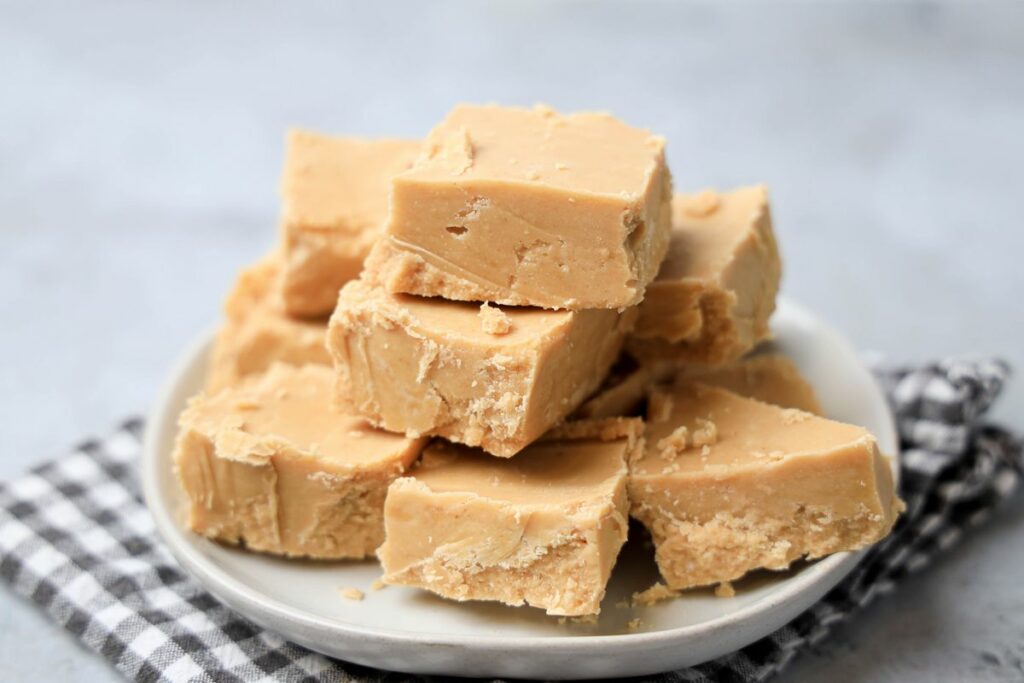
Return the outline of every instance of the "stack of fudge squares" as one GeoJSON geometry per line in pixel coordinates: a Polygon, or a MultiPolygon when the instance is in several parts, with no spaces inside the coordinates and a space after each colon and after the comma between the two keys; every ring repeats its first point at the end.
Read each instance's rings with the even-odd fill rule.
{"type": "Polygon", "coordinates": [[[781,268],[764,187],[674,195],[663,139],[602,113],[560,114],[550,109],[460,105],[421,141],[357,140],[293,131],[288,138],[281,243],[274,253],[241,274],[225,305],[225,321],[215,344],[207,386],[182,413],[174,462],[190,504],[188,524],[195,533],[255,551],[319,559],[378,558],[385,583],[414,586],[454,600],[487,600],[541,608],[553,615],[596,615],[633,516],[649,531],[664,586],[671,591],[730,582],[755,569],[784,569],[796,560],[859,548],[885,537],[900,509],[888,462],[866,429],[825,419],[811,387],[768,340],[781,268]]]}

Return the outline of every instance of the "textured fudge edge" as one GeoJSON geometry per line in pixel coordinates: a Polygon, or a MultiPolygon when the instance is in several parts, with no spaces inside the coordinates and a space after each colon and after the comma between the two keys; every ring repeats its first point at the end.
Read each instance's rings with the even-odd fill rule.
{"type": "MultiPolygon", "coordinates": [[[[659,177],[654,179],[644,201],[656,225],[645,228],[639,248],[627,248],[627,256],[636,287],[633,297],[611,302],[598,302],[579,299],[541,300],[523,296],[507,288],[480,281],[465,272],[461,274],[440,268],[422,256],[415,246],[406,244],[387,235],[378,241],[366,259],[363,277],[381,285],[389,292],[442,297],[451,300],[489,302],[505,305],[528,306],[559,310],[579,310],[595,308],[611,308],[623,310],[641,303],[647,287],[653,281],[668,250],[671,233],[672,191],[671,173],[664,161],[662,148],[659,177]]],[[[631,244],[632,233],[624,243],[631,244]]]]}
{"type": "MultiPolygon", "coordinates": [[[[328,329],[327,343],[336,371],[336,404],[347,412],[360,415],[376,426],[415,437],[424,434],[444,437],[456,442],[479,447],[498,457],[511,457],[569,415],[601,384],[618,355],[626,337],[635,322],[636,308],[619,313],[604,308],[572,313],[576,318],[564,343],[531,359],[529,366],[516,374],[530,385],[530,392],[521,396],[527,405],[504,435],[498,435],[487,425],[486,412],[497,409],[504,397],[468,400],[438,393],[441,408],[426,428],[414,431],[387,420],[373,394],[374,387],[356,386],[353,369],[358,362],[362,374],[373,375],[368,353],[351,353],[350,342],[377,328],[402,330],[408,338],[435,345],[432,351],[424,351],[419,360],[422,369],[424,360],[446,358],[458,362],[458,353],[438,340],[430,339],[415,329],[416,323],[400,305],[387,302],[383,308],[364,309],[365,300],[351,295],[358,288],[374,288],[380,286],[373,282],[361,280],[345,288],[328,329]],[[559,375],[560,361],[579,351],[580,341],[607,327],[606,333],[598,335],[601,347],[589,354],[586,367],[580,367],[578,377],[559,375]],[[554,399],[542,405],[544,389],[551,391],[554,399]]],[[[427,372],[436,371],[435,362],[427,363],[427,372]]]]}
{"type": "MultiPolygon", "coordinates": [[[[648,478],[631,472],[629,484],[631,515],[646,527],[654,540],[656,561],[665,583],[672,589],[683,589],[735,580],[756,569],[784,570],[799,558],[814,559],[839,552],[857,550],[877,542],[888,535],[904,506],[895,489],[889,461],[879,452],[875,440],[869,436],[825,454],[821,463],[821,476],[834,465],[848,461],[846,467],[874,480],[878,493],[878,510],[865,510],[856,517],[833,517],[828,512],[807,507],[799,500],[792,501],[797,511],[787,518],[761,516],[756,512],[761,506],[754,501],[743,516],[731,510],[721,510],[710,520],[681,519],[663,506],[651,504],[648,478]],[[850,535],[848,539],[838,536],[829,537],[829,532],[850,535]],[[808,542],[808,530],[814,535],[808,542]]],[[[788,470],[799,467],[806,456],[794,455],[771,467],[770,475],[785,478],[788,470]]],[[[723,490],[715,495],[728,496],[729,481],[727,477],[714,483],[723,490]]],[[[676,498],[685,497],[685,480],[680,480],[676,498]]],[[[766,482],[763,496],[777,498],[766,482]]],[[[696,481],[707,478],[699,475],[691,478],[696,481]]]]}
{"type": "Polygon", "coordinates": [[[403,451],[397,451],[393,462],[379,469],[363,470],[359,468],[333,467],[320,456],[296,448],[286,440],[276,437],[258,437],[231,427],[210,434],[185,426],[188,413],[201,408],[205,394],[192,398],[182,416],[173,454],[174,472],[188,500],[187,527],[195,533],[220,542],[270,554],[318,559],[360,559],[373,556],[384,537],[383,511],[387,487],[413,464],[426,443],[425,439],[411,441],[403,451]],[[336,504],[325,507],[318,516],[315,531],[297,544],[287,543],[281,536],[281,511],[286,506],[306,506],[310,498],[325,495],[336,497],[336,504]],[[247,475],[259,477],[262,486],[242,500],[228,499],[218,501],[218,481],[236,480],[247,475]],[[277,490],[281,468],[311,469],[303,482],[302,494],[291,500],[281,500],[277,490]],[[219,502],[227,509],[214,513],[219,502]]]}
{"type": "MultiPolygon", "coordinates": [[[[614,418],[570,423],[549,433],[544,439],[612,441],[626,438],[625,473],[613,495],[597,503],[565,507],[567,532],[561,542],[519,564],[472,567],[452,563],[435,548],[432,554],[406,567],[388,567],[388,552],[383,546],[378,553],[385,570],[384,583],[417,587],[456,601],[480,600],[500,602],[512,606],[528,605],[544,609],[549,615],[576,616],[598,614],[612,570],[627,536],[629,503],[627,495],[628,468],[643,452],[643,421],[637,418],[627,419],[614,418]],[[553,583],[563,586],[578,585],[574,576],[560,576],[559,569],[579,567],[582,563],[588,570],[586,579],[591,585],[581,587],[581,591],[559,589],[553,597],[544,589],[553,583]],[[572,533],[574,516],[596,513],[598,523],[582,536],[572,533]]],[[[404,495],[425,496],[431,502],[440,501],[442,514],[453,503],[460,506],[460,511],[495,525],[524,525],[514,504],[473,494],[438,492],[412,477],[401,477],[390,486],[385,507],[385,525],[396,523],[388,515],[388,507],[404,495]]]]}
{"type": "Polygon", "coordinates": [[[723,365],[738,359],[757,344],[771,337],[769,320],[776,307],[776,300],[782,277],[781,257],[774,232],[767,192],[763,186],[759,186],[764,195],[761,211],[754,222],[754,228],[724,272],[720,281],[710,288],[700,280],[688,279],[672,282],[652,283],[653,291],[660,300],[670,296],[679,302],[679,316],[692,319],[686,333],[671,339],[661,337],[663,326],[649,317],[672,307],[665,303],[648,304],[646,315],[642,303],[637,328],[627,342],[627,348],[637,359],[670,355],[685,357],[688,362],[709,365],[723,365]]]}

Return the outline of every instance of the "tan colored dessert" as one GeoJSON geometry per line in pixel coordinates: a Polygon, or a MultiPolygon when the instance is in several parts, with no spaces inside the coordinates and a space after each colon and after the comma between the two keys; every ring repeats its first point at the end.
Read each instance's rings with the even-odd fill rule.
{"type": "Polygon", "coordinates": [[[816,558],[832,553],[864,547],[886,537],[903,505],[895,495],[890,465],[879,452],[875,440],[865,429],[820,418],[795,409],[785,409],[741,397],[720,388],[686,384],[652,392],[648,405],[645,456],[631,466],[629,489],[632,514],[652,532],[660,574],[672,590],[735,580],[756,568],[783,569],[800,557],[816,558]]]}
{"type": "Polygon", "coordinates": [[[424,441],[378,431],[361,420],[331,409],[333,373],[329,367],[314,365],[299,367],[277,364],[260,376],[249,378],[236,387],[211,395],[201,394],[193,398],[179,420],[180,427],[174,458],[179,479],[190,500],[188,526],[195,532],[214,539],[269,553],[317,558],[360,558],[372,555],[383,539],[383,509],[387,486],[414,462],[424,441]]]}
{"type": "Polygon", "coordinates": [[[234,385],[244,377],[265,371],[274,361],[297,365],[311,363],[330,364],[330,357],[325,346],[326,320],[300,320],[292,318],[285,312],[280,293],[280,256],[272,254],[242,271],[224,303],[225,320],[217,335],[212,352],[206,388],[209,393],[234,385]]]}
{"type": "Polygon", "coordinates": [[[572,418],[600,418],[633,416],[639,414],[640,406],[650,387],[671,374],[671,368],[664,368],[662,363],[656,366],[644,364],[638,364],[627,354],[622,354],[610,371],[601,387],[578,408],[572,418]]]}
{"type": "Polygon", "coordinates": [[[670,381],[695,381],[729,390],[743,396],[786,408],[794,408],[819,415],[823,412],[813,388],[801,375],[795,364],[781,352],[769,351],[748,356],[726,366],[714,367],[692,366],[662,359],[640,364],[622,372],[593,397],[581,406],[576,416],[594,418],[631,415],[637,409],[652,386],[670,381]]]}
{"type": "Polygon", "coordinates": [[[639,303],[647,284],[654,278],[667,249],[671,218],[671,178],[664,159],[664,140],[603,113],[560,114],[542,105],[531,109],[490,106],[459,105],[430,134],[414,167],[394,177],[387,237],[376,246],[367,263],[367,271],[393,292],[558,309],[623,308],[639,303]]]}
{"type": "Polygon", "coordinates": [[[498,307],[387,293],[383,288],[358,279],[345,285],[329,327],[328,342],[338,373],[339,400],[345,411],[362,416],[381,428],[414,436],[428,434],[479,447],[494,455],[507,457],[515,454],[577,408],[603,381],[635,316],[635,309],[621,314],[613,310],[559,311],[498,307]]]}
{"type": "Polygon", "coordinates": [[[691,368],[680,372],[676,381],[694,381],[729,390],[741,396],[784,408],[793,408],[816,415],[822,415],[823,411],[813,388],[801,374],[793,361],[782,353],[770,351],[749,356],[726,366],[715,368],[691,368]]]}
{"type": "Polygon", "coordinates": [[[629,342],[629,349],[639,358],[656,354],[685,355],[690,362],[715,365],[732,362],[770,336],[768,321],[774,309],[781,276],[781,262],[772,227],[766,189],[761,185],[722,193],[707,191],[692,195],[678,194],[673,201],[673,231],[668,253],[656,280],[648,287],[636,328],[629,342]]]}
{"type": "Polygon", "coordinates": [[[416,586],[453,600],[492,600],[511,605],[529,604],[553,615],[597,615],[612,567],[628,533],[626,483],[628,461],[642,449],[642,423],[637,419],[573,423],[555,431],[511,459],[496,459],[478,450],[437,440],[427,448],[419,465],[391,485],[385,507],[386,541],[377,553],[385,571],[384,583],[416,586]]]}
{"type": "Polygon", "coordinates": [[[335,137],[299,130],[292,130],[288,133],[286,158],[282,182],[283,210],[282,226],[285,258],[283,293],[288,313],[297,316],[312,317],[329,315],[334,307],[340,286],[358,276],[371,246],[381,235],[388,210],[388,195],[391,177],[410,167],[419,150],[419,141],[385,139],[375,140],[335,137]]]}

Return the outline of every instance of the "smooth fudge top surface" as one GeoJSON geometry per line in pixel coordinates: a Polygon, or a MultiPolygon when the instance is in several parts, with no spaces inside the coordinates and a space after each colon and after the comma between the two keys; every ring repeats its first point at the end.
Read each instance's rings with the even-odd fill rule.
{"type": "Polygon", "coordinates": [[[754,228],[768,207],[767,189],[763,186],[750,186],[723,193],[708,189],[698,193],[676,193],[672,202],[672,234],[668,252],[655,281],[669,281],[689,278],[700,279],[714,279],[729,265],[737,248],[754,228]]]}
{"type": "Polygon", "coordinates": [[[365,139],[329,136],[305,130],[293,129],[288,132],[286,158],[281,186],[285,224],[316,228],[339,228],[352,230],[375,229],[382,227],[388,212],[388,195],[392,177],[410,167],[419,152],[420,141],[393,139],[365,139]]]}
{"type": "Polygon", "coordinates": [[[399,176],[402,181],[451,182],[486,181],[541,185],[574,193],[611,196],[622,199],[623,194],[641,196],[661,162],[665,141],[646,130],[629,126],[607,113],[591,112],[561,114],[543,105],[527,108],[463,104],[455,107],[428,136],[421,155],[413,167],[399,176]]]}
{"type": "Polygon", "coordinates": [[[451,301],[437,297],[425,297],[389,293],[383,287],[361,280],[349,282],[342,290],[334,317],[345,316],[347,310],[362,311],[369,306],[399,317],[403,326],[413,326],[432,335],[483,346],[511,347],[534,344],[552,335],[560,334],[580,314],[570,311],[557,311],[533,308],[485,305],[478,303],[451,301]]]}
{"type": "Polygon", "coordinates": [[[454,492],[475,494],[490,499],[525,505],[559,505],[603,499],[614,495],[626,471],[630,445],[629,438],[604,440],[593,438],[539,440],[510,459],[494,458],[481,450],[437,440],[426,449],[420,462],[410,475],[436,493],[454,492]]]}
{"type": "MultiPolygon", "coordinates": [[[[395,458],[404,457],[415,440],[373,428],[360,418],[343,414],[333,409],[334,371],[323,365],[292,366],[275,363],[266,373],[243,381],[237,386],[210,395],[202,394],[191,400],[180,420],[181,426],[217,436],[218,446],[230,450],[231,440],[223,435],[232,434],[238,438],[238,456],[261,455],[260,440],[283,441],[297,450],[314,454],[333,464],[355,467],[368,467],[392,462],[395,458]]],[[[233,454],[221,452],[226,458],[233,454]]]]}
{"type": "Polygon", "coordinates": [[[643,456],[633,467],[634,474],[681,474],[758,467],[805,454],[816,454],[847,446],[855,442],[873,443],[873,437],[864,428],[829,420],[792,408],[785,409],[755,400],[741,397],[726,390],[699,384],[682,383],[669,389],[656,389],[651,393],[648,408],[645,451],[643,456]]]}

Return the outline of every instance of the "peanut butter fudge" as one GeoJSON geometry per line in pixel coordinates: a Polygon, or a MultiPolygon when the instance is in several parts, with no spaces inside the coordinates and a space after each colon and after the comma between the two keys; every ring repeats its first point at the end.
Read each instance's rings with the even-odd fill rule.
{"type": "Polygon", "coordinates": [[[647,357],[668,347],[668,353],[686,355],[691,362],[711,365],[727,363],[739,357],[770,336],[768,321],[774,309],[781,276],[781,262],[772,227],[766,190],[762,185],[721,193],[710,190],[695,194],[678,194],[673,201],[673,228],[669,250],[656,280],[648,287],[636,328],[631,336],[630,349],[639,357],[647,357]]]}
{"type": "Polygon", "coordinates": [[[329,326],[328,343],[338,372],[339,402],[347,412],[365,417],[376,426],[411,436],[436,435],[481,448],[496,456],[511,457],[577,408],[602,382],[634,320],[635,308],[620,314],[614,310],[554,311],[531,308],[499,307],[388,293],[381,287],[359,279],[344,286],[329,326]]]}
{"type": "Polygon", "coordinates": [[[552,432],[510,460],[496,459],[479,450],[437,440],[427,448],[420,463],[407,475],[390,486],[385,506],[386,541],[378,551],[386,583],[416,586],[453,600],[490,600],[512,605],[530,604],[554,615],[588,615],[598,613],[612,567],[628,533],[626,483],[629,461],[642,449],[642,423],[636,419],[572,423],[552,432]]]}
{"type": "Polygon", "coordinates": [[[823,411],[813,388],[801,374],[793,361],[782,353],[770,351],[749,356],[729,365],[716,368],[691,368],[680,370],[675,381],[694,381],[729,390],[741,396],[784,408],[793,408],[820,416],[823,411]]]}
{"type": "Polygon", "coordinates": [[[325,345],[327,321],[294,319],[285,312],[280,292],[280,256],[274,253],[241,272],[224,305],[225,320],[217,335],[212,352],[206,388],[210,393],[235,384],[243,377],[264,371],[275,361],[296,365],[311,363],[329,365],[331,361],[325,345]]]}
{"type": "Polygon", "coordinates": [[[603,113],[560,114],[541,105],[532,109],[459,105],[430,134],[413,168],[394,177],[387,237],[375,247],[366,270],[393,292],[559,309],[624,308],[639,303],[666,253],[671,225],[671,178],[664,159],[664,140],[603,113]]]}
{"type": "Polygon", "coordinates": [[[288,135],[286,159],[282,183],[283,205],[282,225],[285,256],[283,293],[288,312],[298,316],[327,316],[333,310],[340,286],[358,276],[371,246],[381,235],[388,210],[388,195],[391,177],[410,167],[419,150],[418,141],[388,139],[370,140],[329,136],[293,129],[288,135]]]}
{"type": "Polygon", "coordinates": [[[383,539],[383,506],[388,485],[413,464],[424,442],[376,430],[358,418],[340,413],[330,407],[334,372],[326,366],[311,365],[299,367],[276,364],[263,375],[245,379],[240,385],[212,395],[201,394],[191,400],[181,416],[174,458],[179,479],[190,500],[188,524],[193,531],[210,538],[268,553],[317,558],[360,558],[372,555],[383,539]]]}
{"type": "Polygon", "coordinates": [[[649,399],[644,456],[632,464],[629,488],[632,514],[650,530],[656,547],[656,561],[669,588],[679,589],[733,580],[756,568],[783,569],[800,557],[814,558],[871,544],[887,535],[903,505],[895,495],[890,465],[880,454],[874,438],[860,427],[830,421],[792,408],[784,409],[739,396],[723,389],[697,384],[682,384],[669,389],[655,389],[649,399]]]}
{"type": "Polygon", "coordinates": [[[671,373],[671,369],[663,369],[662,365],[637,364],[628,354],[623,353],[612,368],[598,391],[585,401],[572,416],[576,418],[601,418],[637,415],[642,402],[651,386],[671,373]]]}
{"type": "Polygon", "coordinates": [[[716,367],[694,366],[658,359],[625,369],[579,409],[576,414],[580,417],[609,417],[619,415],[630,415],[641,403],[649,389],[658,383],[692,381],[728,389],[742,396],[786,408],[795,408],[821,416],[822,410],[813,387],[803,378],[793,361],[779,351],[765,351],[752,354],[726,366],[716,367]]]}

